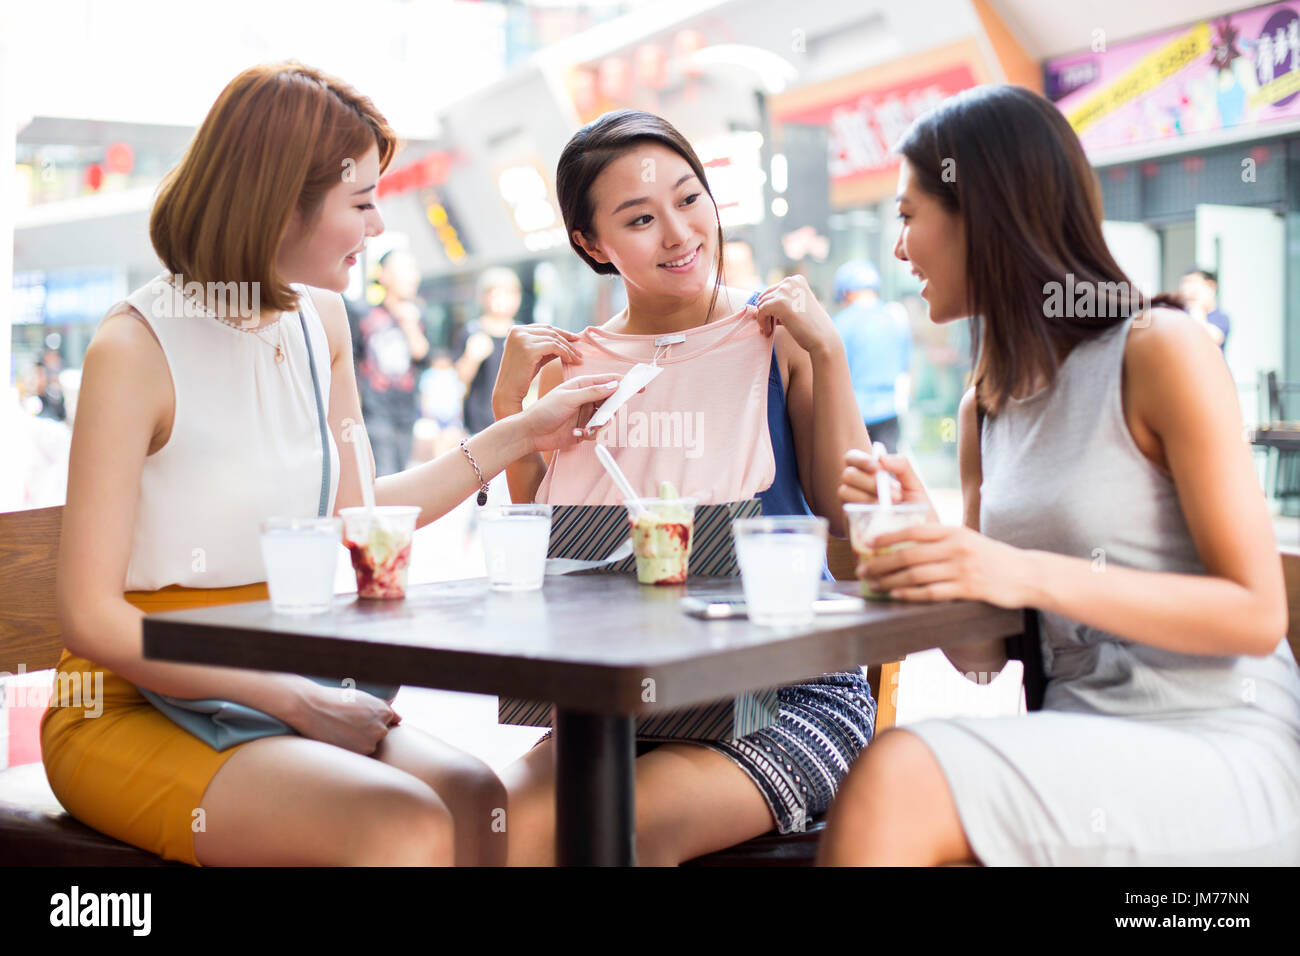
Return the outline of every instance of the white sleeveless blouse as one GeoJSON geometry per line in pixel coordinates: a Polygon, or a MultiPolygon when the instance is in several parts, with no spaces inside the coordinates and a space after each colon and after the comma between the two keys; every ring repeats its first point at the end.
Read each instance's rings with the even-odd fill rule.
{"type": "MultiPolygon", "coordinates": [[[[322,471],[320,426],[303,329],[296,313],[286,313],[278,323],[252,333],[205,315],[187,315],[166,272],[132,293],[125,301],[148,321],[164,351],[176,396],[174,420],[167,445],[145,459],[125,590],[155,590],[172,584],[203,588],[238,586],[266,580],[259,545],[260,521],[271,516],[309,517],[318,514],[322,471]],[[275,361],[275,343],[282,342],[284,362],[275,361]]],[[[326,332],[305,286],[296,286],[319,381],[322,407],[328,413],[330,394],[330,356],[326,332]]],[[[334,514],[340,457],[333,436],[326,428],[330,476],[327,514],[334,514]]]]}

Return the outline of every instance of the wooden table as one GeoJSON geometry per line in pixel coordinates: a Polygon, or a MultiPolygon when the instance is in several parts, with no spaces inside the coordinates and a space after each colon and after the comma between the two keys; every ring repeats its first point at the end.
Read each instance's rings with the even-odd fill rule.
{"type": "MultiPolygon", "coordinates": [[[[639,586],[632,575],[549,576],[541,592],[492,592],[483,578],[413,586],[403,601],[360,601],[350,595],[337,597],[332,611],[309,618],[275,614],[267,601],[147,615],[142,626],[145,658],[307,674],[554,701],[557,755],[557,856],[562,864],[634,865],[634,730],[636,715],[686,707],[857,666],[898,660],[918,650],[1023,634],[1025,613],[972,602],[869,605],[865,611],[818,617],[810,627],[783,630],[759,627],[744,619],[706,621],[682,614],[679,601],[686,594],[738,594],[740,579],[692,579],[686,586],[639,586]],[[654,700],[643,700],[646,679],[654,680],[654,700]]],[[[854,594],[856,581],[826,586],[854,594]]]]}

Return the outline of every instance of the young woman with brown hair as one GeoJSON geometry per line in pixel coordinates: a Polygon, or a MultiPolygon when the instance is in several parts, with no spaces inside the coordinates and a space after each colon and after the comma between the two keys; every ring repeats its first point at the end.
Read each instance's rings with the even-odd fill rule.
{"type": "MultiPolygon", "coordinates": [[[[1042,710],[1020,717],[924,721],[884,733],[853,767],[830,813],[820,861],[830,864],[1294,864],[1300,861],[1300,675],[1288,643],[1287,599],[1269,514],[1243,434],[1235,386],[1215,346],[1184,312],[1146,306],[1105,247],[1099,186],[1075,134],[1053,104],[1024,88],[994,85],[962,93],[915,121],[900,145],[898,258],[911,264],[935,323],[975,317],[973,384],[959,410],[959,460],[965,508],[964,526],[925,525],[877,536],[875,548],[910,544],[859,564],[858,573],[901,600],[969,599],[1042,611],[1042,652],[1047,686],[1042,710]]],[[[1006,662],[1002,642],[963,644],[946,654],[962,673],[995,673],[1006,662]]],[[[876,462],[863,452],[851,452],[841,493],[845,501],[875,501],[876,462]]],[[[901,500],[930,501],[905,458],[886,455],[881,463],[901,484],[901,500]]]]}
{"type": "MultiPolygon", "coordinates": [[[[154,246],[168,271],[108,312],[86,353],[58,567],[58,607],[66,647],[60,672],[103,676],[102,714],[56,695],[42,721],[43,761],[60,803],[89,826],[167,858],[197,864],[412,864],[503,862],[504,838],[491,835],[492,812],[506,805],[502,786],[485,763],[400,722],[388,702],[358,689],[348,694],[291,674],[155,662],[141,656],[141,608],[264,598],[258,521],[271,516],[314,516],[324,495],[327,514],[361,502],[359,477],[337,452],[361,417],[342,291],[367,239],[384,231],[374,198],[378,177],[396,151],[396,138],[372,103],[344,83],[301,65],[288,63],[246,70],[223,90],[180,164],[164,181],[150,223],[154,246]],[[231,700],[279,719],[297,733],[266,736],[219,751],[171,721],[136,688],[175,698],[231,700]]],[[[608,395],[614,375],[574,380],[522,413],[499,422],[468,442],[476,467],[461,450],[374,483],[377,503],[419,505],[421,526],[446,513],[514,458],[570,442],[580,407],[608,395]]]]}

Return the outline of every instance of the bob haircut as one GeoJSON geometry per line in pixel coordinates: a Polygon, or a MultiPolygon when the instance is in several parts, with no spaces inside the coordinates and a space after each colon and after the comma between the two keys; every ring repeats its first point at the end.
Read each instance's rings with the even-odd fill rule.
{"type": "Polygon", "coordinates": [[[979,407],[995,415],[1008,399],[1041,383],[1053,384],[1061,361],[1077,343],[1098,335],[1144,307],[1144,299],[1116,263],[1103,239],[1101,189],[1076,135],[1060,111],[1043,97],[1017,85],[987,85],[962,92],[917,118],[896,148],[908,161],[920,188],[962,219],[965,229],[967,310],[972,319],[972,377],[979,407]],[[1087,308],[1059,308],[1061,289],[1089,291],[1087,308]]]}
{"type": "MultiPolygon", "coordinates": [[[[600,263],[591,258],[574,239],[575,230],[590,238],[592,234],[593,205],[591,199],[591,188],[600,173],[612,162],[640,145],[656,144],[678,154],[688,163],[706,193],[713,198],[703,165],[688,141],[671,123],[657,115],[637,110],[624,109],[607,112],[575,133],[563,149],[557,166],[556,179],[557,196],[571,247],[588,266],[600,275],[617,275],[619,270],[611,263],[600,263]]],[[[724,281],[723,262],[724,235],[714,201],[717,237],[715,256],[715,282],[709,310],[711,314],[724,281]]]]}
{"type": "Polygon", "coordinates": [[[277,251],[296,207],[309,226],[319,213],[325,195],[372,146],[378,148],[381,172],[390,164],[397,147],[396,136],[371,101],[345,83],[312,68],[291,61],[246,69],[230,82],[209,111],[180,163],[163,178],[150,219],[150,239],[166,269],[190,282],[256,283],[262,306],[282,313],[296,309],[297,296],[276,269],[277,251]]]}

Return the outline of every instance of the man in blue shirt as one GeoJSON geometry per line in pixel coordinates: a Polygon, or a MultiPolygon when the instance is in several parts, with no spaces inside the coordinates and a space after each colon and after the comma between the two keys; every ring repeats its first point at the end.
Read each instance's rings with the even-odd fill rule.
{"type": "Polygon", "coordinates": [[[1222,353],[1226,348],[1226,339],[1230,329],[1230,321],[1228,316],[1217,307],[1217,276],[1211,271],[1199,269],[1191,269],[1183,276],[1180,285],[1180,292],[1186,304],[1188,312],[1200,322],[1212,339],[1220,348],[1222,353]]]}
{"type": "Polygon", "coordinates": [[[836,271],[834,279],[834,299],[845,306],[832,320],[846,348],[852,384],[861,414],[872,441],[882,441],[890,453],[897,453],[899,437],[899,414],[906,408],[906,397],[910,389],[911,335],[905,315],[879,300],[880,277],[875,265],[866,260],[850,260],[836,271]]]}

